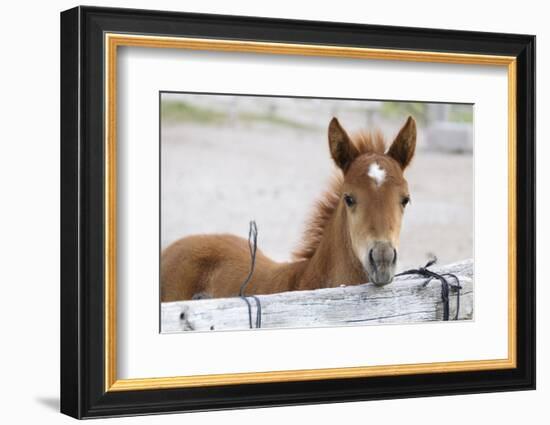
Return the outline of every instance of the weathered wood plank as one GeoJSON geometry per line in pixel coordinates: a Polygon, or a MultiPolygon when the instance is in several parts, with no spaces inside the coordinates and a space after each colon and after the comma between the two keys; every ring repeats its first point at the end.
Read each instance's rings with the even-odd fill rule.
{"type": "MultiPolygon", "coordinates": [[[[437,280],[432,280],[427,286],[423,285],[425,279],[412,276],[396,277],[390,286],[380,287],[370,284],[305,291],[298,291],[260,296],[262,313],[262,328],[316,327],[387,323],[406,323],[441,320],[443,316],[443,304],[441,300],[441,283],[437,280]]],[[[162,303],[161,312],[162,332],[169,333],[193,330],[199,331],[216,330],[236,330],[249,329],[248,307],[241,298],[224,298],[162,303]]],[[[473,263],[471,259],[446,266],[432,268],[439,273],[453,273],[459,277],[462,287],[460,299],[459,320],[470,320],[473,315],[473,263]]],[[[456,310],[456,292],[450,291],[450,317],[454,318],[456,310]]],[[[252,307],[253,322],[256,316],[256,303],[249,297],[252,307]]]]}

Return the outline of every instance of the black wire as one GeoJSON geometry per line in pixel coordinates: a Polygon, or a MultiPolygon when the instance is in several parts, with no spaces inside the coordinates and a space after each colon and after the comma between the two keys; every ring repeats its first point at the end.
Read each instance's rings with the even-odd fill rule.
{"type": "Polygon", "coordinates": [[[451,273],[439,274],[427,269],[436,263],[437,259],[435,256],[433,259],[428,262],[425,266],[417,269],[410,269],[395,275],[395,276],[410,275],[420,275],[428,279],[423,284],[424,287],[433,279],[438,279],[441,283],[441,298],[443,302],[443,321],[449,321],[449,312],[450,308],[449,303],[449,288],[451,287],[456,290],[456,298],[457,306],[454,320],[458,320],[460,305],[460,288],[461,290],[460,282],[457,276],[451,273]],[[451,277],[455,280],[456,284],[450,284],[446,277],[451,277]]]}
{"type": "MultiPolygon", "coordinates": [[[[249,231],[248,242],[251,259],[251,263],[250,270],[248,275],[241,285],[239,292],[239,297],[243,299],[247,304],[249,320],[249,326],[252,330],[252,307],[248,299],[245,294],[245,291],[251,279],[255,269],[257,246],[257,240],[258,232],[256,223],[253,219],[249,224],[249,231]]],[[[257,296],[253,295],[251,296],[255,301],[257,309],[256,316],[256,328],[261,328],[261,304],[260,300],[257,296]]]]}

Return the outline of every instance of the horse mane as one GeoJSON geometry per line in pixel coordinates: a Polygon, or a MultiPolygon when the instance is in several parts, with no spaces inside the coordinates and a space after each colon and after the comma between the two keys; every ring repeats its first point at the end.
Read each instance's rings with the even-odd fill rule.
{"type": "MultiPolygon", "coordinates": [[[[342,172],[339,169],[330,180],[328,188],[316,202],[312,211],[305,229],[301,243],[298,247],[292,254],[292,259],[296,261],[304,260],[312,258],[316,251],[322,239],[326,226],[336,209],[342,195],[342,187],[344,180],[342,172]]],[[[351,136],[352,142],[358,150],[360,155],[372,153],[379,154],[384,154],[385,150],[385,142],[382,134],[378,131],[374,133],[361,131],[351,136]]]]}

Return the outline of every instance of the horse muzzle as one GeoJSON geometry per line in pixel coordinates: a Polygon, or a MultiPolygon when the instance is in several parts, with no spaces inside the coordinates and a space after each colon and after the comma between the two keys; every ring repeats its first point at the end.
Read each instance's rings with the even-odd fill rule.
{"type": "Polygon", "coordinates": [[[366,267],[365,268],[369,276],[369,280],[377,286],[383,286],[392,282],[395,272],[397,257],[397,252],[391,243],[388,242],[376,241],[368,251],[365,263],[366,267]]]}

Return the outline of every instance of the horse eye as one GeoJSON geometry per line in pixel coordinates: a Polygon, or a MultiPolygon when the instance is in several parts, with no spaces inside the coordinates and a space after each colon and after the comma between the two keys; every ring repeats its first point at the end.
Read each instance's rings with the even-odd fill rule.
{"type": "Polygon", "coordinates": [[[348,194],[344,195],[344,200],[346,204],[348,207],[352,207],[356,202],[354,198],[350,195],[346,195],[348,194]]]}
{"type": "Polygon", "coordinates": [[[401,204],[403,207],[407,207],[406,206],[410,201],[410,197],[408,196],[406,196],[402,198],[401,204]]]}

